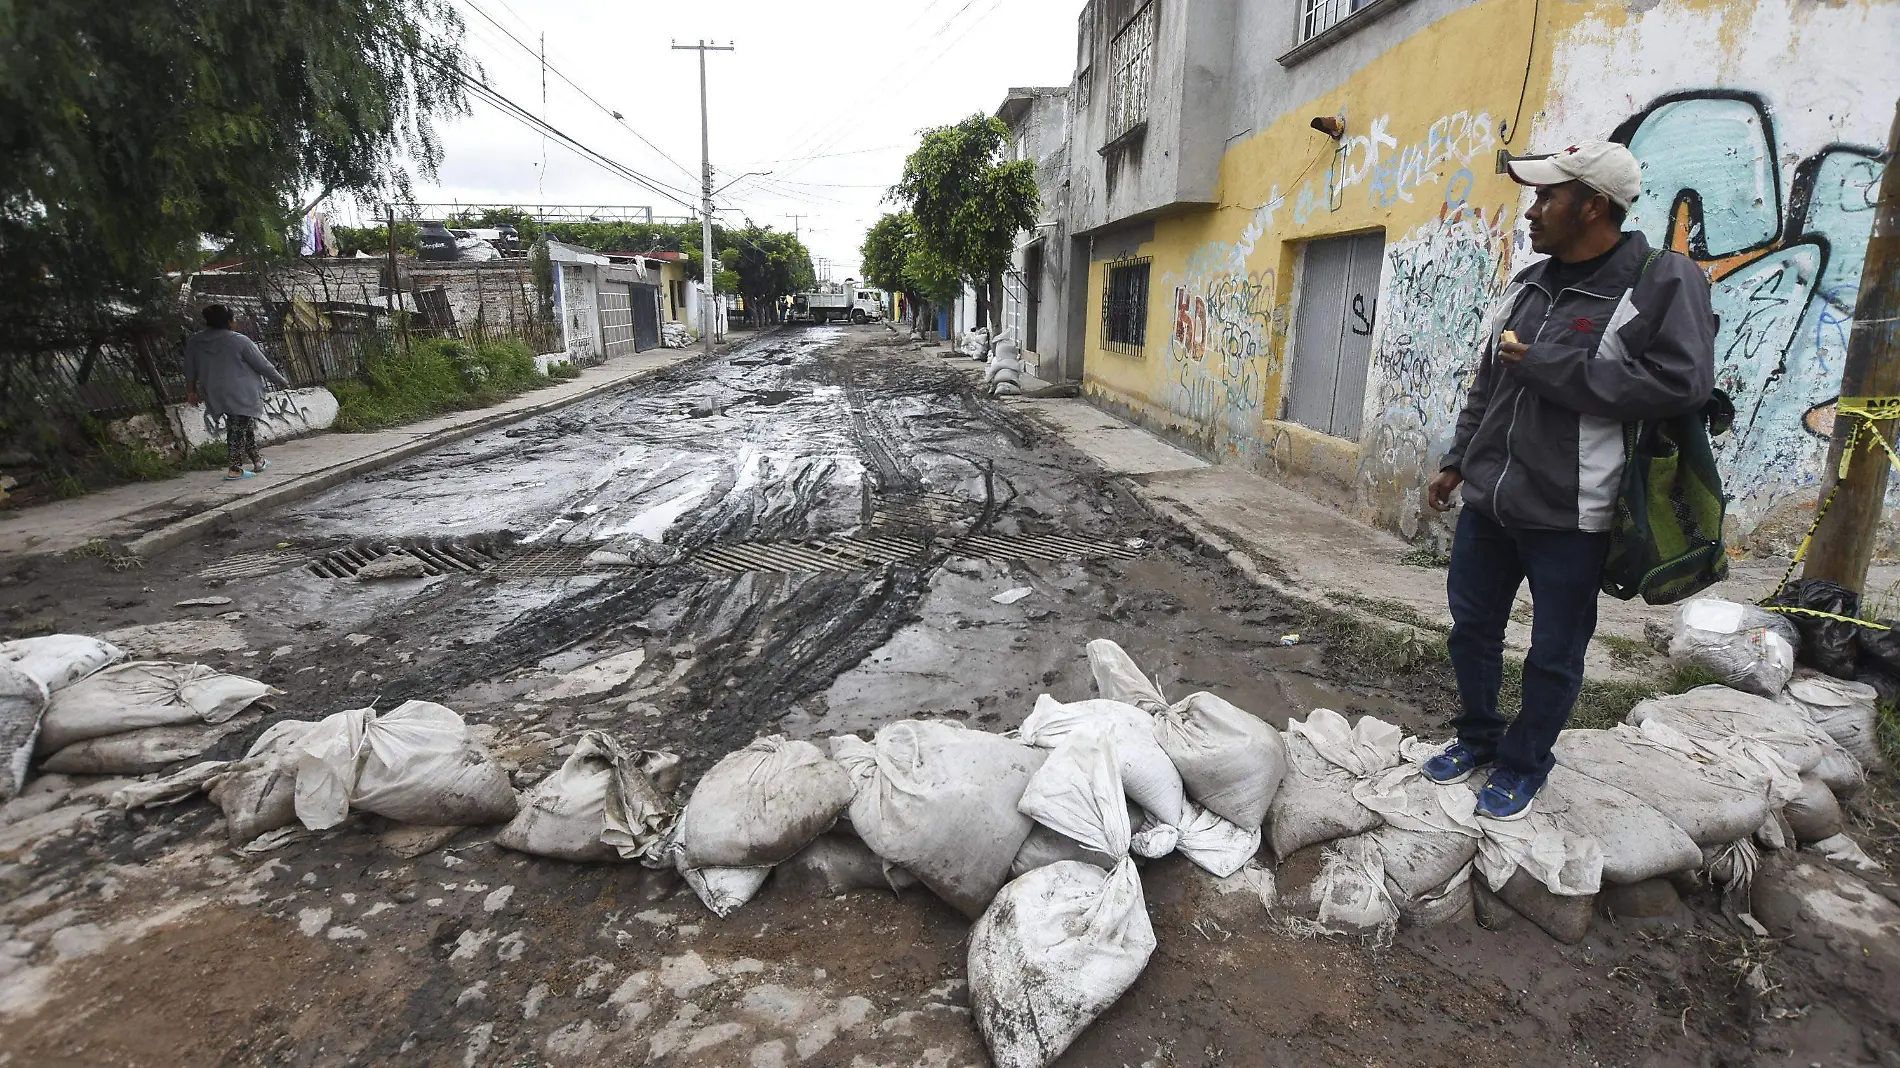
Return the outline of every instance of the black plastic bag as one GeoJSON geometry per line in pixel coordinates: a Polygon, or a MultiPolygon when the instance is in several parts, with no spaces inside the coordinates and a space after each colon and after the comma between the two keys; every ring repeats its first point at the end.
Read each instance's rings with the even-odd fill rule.
{"type": "MultiPolygon", "coordinates": [[[[1797,651],[1797,661],[1833,677],[1854,680],[1859,651],[1858,640],[1859,624],[1847,620],[1827,618],[1802,612],[1785,613],[1800,633],[1802,640],[1797,651]]],[[[1857,617],[1859,594],[1834,582],[1817,579],[1801,579],[1787,583],[1768,604],[1802,608],[1843,617],[1857,617]]]]}
{"type": "Polygon", "coordinates": [[[1882,619],[1877,621],[1889,629],[1882,630],[1866,627],[1860,628],[1858,635],[1858,649],[1862,668],[1877,668],[1886,674],[1900,676],[1900,620],[1882,619]]]}
{"type": "Polygon", "coordinates": [[[1900,701],[1900,673],[1892,672],[1879,665],[1862,662],[1855,681],[1873,687],[1877,695],[1877,701],[1881,704],[1893,704],[1900,701]]]}

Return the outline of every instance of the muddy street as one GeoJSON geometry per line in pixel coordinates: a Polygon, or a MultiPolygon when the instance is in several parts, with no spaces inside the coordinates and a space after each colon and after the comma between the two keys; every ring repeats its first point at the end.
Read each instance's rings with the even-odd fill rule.
{"type": "MultiPolygon", "coordinates": [[[[1303,609],[1278,601],[1163,519],[1021,407],[980,396],[971,362],[912,347],[879,325],[778,331],[601,396],[427,453],[131,568],[93,557],[35,561],[4,577],[5,635],[111,632],[135,656],[198,661],[267,682],[283,692],[203,759],[237,758],[273,722],[427,698],[463,714],[522,789],[556,769],[586,729],[684,758],[687,786],[711,763],[763,733],[819,739],[907,719],[949,718],[997,732],[1019,725],[1041,692],[1072,700],[1093,695],[1084,642],[1114,639],[1172,695],[1206,689],[1275,724],[1321,706],[1437,736],[1455,703],[1443,674],[1387,667],[1303,609]],[[361,582],[351,573],[398,543],[433,561],[422,578],[361,582]]],[[[218,807],[203,799],[128,813],[107,804],[120,781],[43,776],[33,815],[0,828],[0,1065],[852,1065],[984,1065],[964,983],[969,921],[922,889],[825,894],[777,880],[727,920],[710,915],[670,871],[549,861],[498,848],[492,827],[425,829],[358,814],[338,828],[231,849],[218,807]]],[[[1601,919],[1582,943],[1562,946],[1528,924],[1402,929],[1392,946],[1304,936],[1288,926],[1320,864],[1315,846],[1275,867],[1283,907],[1270,914],[1251,885],[1212,878],[1175,855],[1147,864],[1141,877],[1160,947],[1137,984],[1057,1062],[1069,1066],[1542,1064],[1546,1065],[1900,1065],[1900,974],[1821,938],[1753,939],[1704,887],[1653,920],[1601,919]]]]}

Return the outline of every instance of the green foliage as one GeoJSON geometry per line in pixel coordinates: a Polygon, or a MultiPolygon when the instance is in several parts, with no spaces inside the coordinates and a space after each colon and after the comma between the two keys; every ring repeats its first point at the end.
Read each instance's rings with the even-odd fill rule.
{"type": "Polygon", "coordinates": [[[1407,551],[1400,556],[1400,562],[1407,566],[1434,569],[1448,569],[1450,562],[1450,555],[1428,545],[1407,551]]]}
{"type": "Polygon", "coordinates": [[[1625,667],[1635,667],[1648,663],[1656,652],[1648,644],[1640,640],[1612,634],[1597,634],[1594,640],[1607,651],[1613,662],[1625,667]]]}
{"type": "Polygon", "coordinates": [[[555,288],[555,272],[546,241],[535,242],[529,251],[529,263],[539,306],[539,315],[544,320],[552,320],[554,316],[555,288]]]}
{"type": "Polygon", "coordinates": [[[553,379],[560,380],[570,380],[578,378],[581,372],[573,363],[565,361],[551,363],[548,369],[548,376],[553,379]]]}
{"type": "Polygon", "coordinates": [[[412,342],[406,352],[392,346],[366,354],[364,379],[333,382],[330,387],[340,403],[336,429],[343,431],[369,430],[410,422],[449,411],[484,407],[529,389],[547,385],[551,380],[538,372],[528,345],[514,338],[480,345],[447,339],[423,339],[412,342]]]}
{"type": "Polygon", "coordinates": [[[891,189],[891,198],[908,206],[919,244],[936,262],[919,266],[946,267],[974,285],[985,286],[1008,266],[1019,232],[1035,227],[1040,199],[1035,181],[1033,161],[1003,159],[1009,129],[1001,120],[978,113],[954,125],[925,130],[919,147],[907,158],[901,180],[891,189]]]}
{"type": "Polygon", "coordinates": [[[8,498],[7,506],[26,506],[51,498],[74,498],[99,489],[130,482],[166,480],[188,471],[221,469],[225,467],[226,451],[222,441],[207,443],[181,456],[140,443],[124,443],[111,437],[104,423],[88,415],[75,419],[63,434],[48,427],[34,427],[33,452],[44,464],[38,475],[8,498]]]}
{"type": "Polygon", "coordinates": [[[404,157],[429,174],[440,155],[431,120],[465,110],[462,88],[440,69],[463,62],[461,22],[449,0],[286,0],[263,7],[248,0],[60,0],[54,3],[0,3],[0,266],[0,344],[12,353],[40,353],[166,321],[171,307],[167,271],[192,271],[204,261],[206,242],[257,259],[286,255],[287,236],[311,190],[354,194],[365,199],[408,187],[404,157]]]}
{"type": "Polygon", "coordinates": [[[739,272],[731,269],[722,269],[714,275],[714,289],[716,293],[727,294],[735,294],[740,292],[741,281],[739,272]]]}
{"type": "Polygon", "coordinates": [[[861,257],[868,280],[881,288],[906,294],[914,306],[927,303],[948,304],[960,293],[962,280],[956,270],[922,242],[913,216],[908,211],[884,215],[869,231],[861,248],[861,257]]]}
{"type": "Polygon", "coordinates": [[[740,230],[715,229],[715,242],[720,249],[719,260],[724,269],[715,276],[715,292],[739,292],[747,298],[749,307],[770,307],[787,295],[811,289],[815,283],[815,273],[808,250],[794,235],[763,227],[750,225],[740,230]],[[732,289],[724,288],[730,274],[732,289]]]}
{"type": "MultiPolygon", "coordinates": [[[[359,251],[374,256],[385,256],[388,252],[388,227],[384,225],[360,228],[339,226],[333,228],[339,245],[339,253],[343,256],[355,256],[359,251]]],[[[420,227],[417,223],[398,220],[395,225],[398,255],[415,255],[417,250],[417,237],[420,227]]]]}

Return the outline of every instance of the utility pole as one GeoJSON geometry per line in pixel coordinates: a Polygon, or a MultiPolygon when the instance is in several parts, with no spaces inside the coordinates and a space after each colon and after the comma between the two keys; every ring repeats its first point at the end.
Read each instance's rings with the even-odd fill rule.
{"type": "Polygon", "coordinates": [[[790,216],[794,224],[794,235],[795,241],[799,240],[799,224],[801,219],[806,216],[795,214],[790,216]]]}
{"type": "Polygon", "coordinates": [[[698,52],[702,111],[702,265],[703,297],[702,339],[705,354],[710,355],[714,352],[714,297],[713,268],[714,255],[712,222],[713,214],[712,168],[710,162],[706,55],[708,51],[735,51],[734,45],[720,46],[709,44],[703,39],[694,45],[672,45],[673,50],[693,50],[698,52]]]}
{"type": "Polygon", "coordinates": [[[1889,477],[1896,426],[1900,426],[1900,340],[1900,169],[1893,155],[1900,146],[1900,107],[1898,103],[1888,143],[1890,159],[1882,178],[1855,307],[1821,497],[1827,509],[1818,522],[1805,558],[1804,577],[1827,579],[1862,593],[1873,549],[1889,477]],[[1852,463],[1845,477],[1838,474],[1842,460],[1852,463]]]}
{"type": "Polygon", "coordinates": [[[393,323],[395,316],[395,298],[397,283],[397,267],[396,263],[397,247],[395,231],[395,217],[393,203],[386,205],[386,229],[387,247],[386,270],[387,275],[386,288],[386,308],[393,323]]]}

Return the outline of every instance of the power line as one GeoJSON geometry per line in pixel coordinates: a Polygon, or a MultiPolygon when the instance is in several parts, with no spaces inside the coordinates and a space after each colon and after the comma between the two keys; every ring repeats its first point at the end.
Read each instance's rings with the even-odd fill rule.
{"type": "MultiPolygon", "coordinates": [[[[542,50],[538,54],[538,60],[544,68],[544,82],[546,72],[551,71],[558,78],[625,129],[641,142],[690,178],[696,177],[693,173],[628,124],[621,113],[603,104],[556,67],[546,61],[545,52],[545,34],[542,35],[542,50]]],[[[462,0],[470,9],[499,30],[513,42],[531,55],[537,55],[536,50],[520,39],[472,0],[462,0]]]]}

